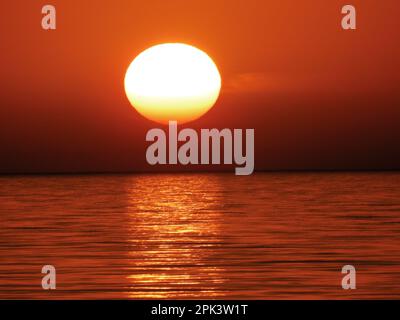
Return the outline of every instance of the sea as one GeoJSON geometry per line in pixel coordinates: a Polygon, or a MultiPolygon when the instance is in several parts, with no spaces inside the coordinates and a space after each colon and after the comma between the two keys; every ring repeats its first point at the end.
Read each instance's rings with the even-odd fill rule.
{"type": "Polygon", "coordinates": [[[231,173],[205,173],[70,175],[30,175],[0,176],[0,299],[282,299],[400,299],[400,172],[302,172],[277,173],[256,173],[251,176],[236,176],[231,173]],[[55,268],[56,290],[44,290],[42,267],[50,265],[55,268]],[[345,290],[342,285],[347,273],[342,273],[343,266],[354,266],[355,289],[345,290]]]}

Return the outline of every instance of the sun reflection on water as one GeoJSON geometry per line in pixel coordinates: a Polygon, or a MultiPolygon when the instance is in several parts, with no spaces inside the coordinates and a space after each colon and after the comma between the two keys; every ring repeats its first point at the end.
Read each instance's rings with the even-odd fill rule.
{"type": "Polygon", "coordinates": [[[213,254],[212,250],[206,248],[214,248],[219,241],[221,213],[215,205],[218,201],[221,186],[216,178],[212,176],[183,177],[170,176],[164,176],[162,180],[152,176],[147,177],[141,181],[139,189],[135,185],[129,192],[131,203],[128,211],[135,213],[130,215],[128,227],[129,241],[131,248],[129,252],[131,274],[127,277],[130,283],[129,294],[130,298],[176,298],[182,295],[188,298],[188,291],[192,293],[193,297],[206,293],[209,297],[217,297],[222,294],[217,290],[224,281],[222,275],[224,270],[220,267],[207,264],[213,254]]]}

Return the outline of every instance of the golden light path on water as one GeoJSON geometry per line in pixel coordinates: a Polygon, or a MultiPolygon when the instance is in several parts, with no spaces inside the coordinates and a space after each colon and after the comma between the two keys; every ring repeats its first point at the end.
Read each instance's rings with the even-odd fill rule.
{"type": "Polygon", "coordinates": [[[212,255],[212,247],[219,241],[221,212],[214,210],[221,187],[216,179],[212,176],[199,176],[195,183],[188,177],[179,177],[170,175],[163,177],[163,184],[153,179],[144,179],[140,190],[133,188],[128,191],[132,196],[132,202],[128,211],[134,213],[130,215],[129,234],[134,234],[135,238],[129,239],[133,246],[133,250],[128,253],[132,260],[132,274],[127,277],[132,284],[129,294],[131,298],[175,298],[183,295],[187,297],[192,295],[193,299],[200,294],[204,296],[219,297],[218,288],[222,286],[224,281],[221,276],[224,272],[224,268],[208,265],[208,255],[212,255]],[[202,288],[194,291],[193,288],[202,288]],[[206,191],[213,190],[217,193],[206,191]]]}

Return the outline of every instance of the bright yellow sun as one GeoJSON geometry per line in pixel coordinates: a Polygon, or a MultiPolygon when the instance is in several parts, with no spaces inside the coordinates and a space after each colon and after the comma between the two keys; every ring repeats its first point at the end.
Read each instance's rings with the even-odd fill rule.
{"type": "Polygon", "coordinates": [[[192,46],[179,43],[167,43],[154,46],[144,51],[135,58],[127,70],[125,78],[125,91],[130,102],[140,114],[149,119],[164,124],[174,120],[181,124],[197,119],[206,113],[215,103],[219,95],[221,87],[221,79],[218,69],[210,57],[202,51],[192,46]]]}

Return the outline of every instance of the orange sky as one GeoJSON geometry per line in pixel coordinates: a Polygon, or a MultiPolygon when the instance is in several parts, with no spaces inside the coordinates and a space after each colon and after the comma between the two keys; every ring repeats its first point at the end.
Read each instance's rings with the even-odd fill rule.
{"type": "Polygon", "coordinates": [[[318,0],[242,1],[195,0],[189,1],[79,0],[17,1],[0,2],[0,104],[0,172],[111,171],[150,170],[145,161],[145,135],[148,129],[159,126],[143,118],[131,107],[125,96],[123,84],[124,74],[132,59],[143,50],[155,44],[166,42],[185,42],[206,51],[215,61],[221,72],[223,84],[221,97],[211,112],[189,126],[196,128],[256,128],[256,169],[383,169],[400,168],[400,91],[400,56],[399,29],[400,3],[395,0],[322,1],[318,0]],[[348,2],[357,7],[357,31],[341,30],[341,7],[348,2]],[[52,3],[57,9],[57,31],[41,30],[41,6],[52,3]]]}

